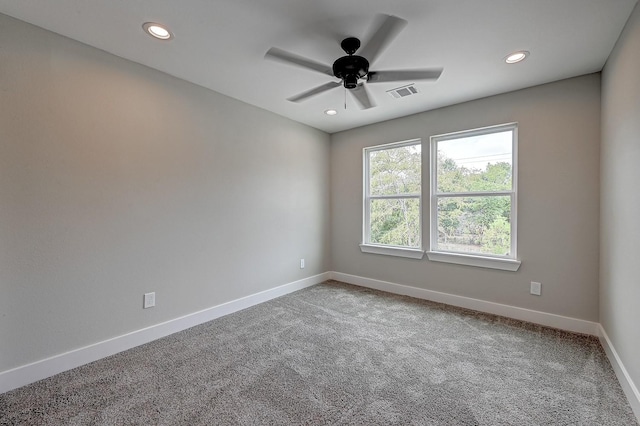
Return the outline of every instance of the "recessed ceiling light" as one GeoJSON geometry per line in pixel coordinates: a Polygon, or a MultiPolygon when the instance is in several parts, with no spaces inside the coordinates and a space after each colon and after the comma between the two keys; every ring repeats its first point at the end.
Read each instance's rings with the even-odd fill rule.
{"type": "Polygon", "coordinates": [[[509,55],[505,58],[505,62],[509,64],[512,64],[520,62],[527,58],[530,52],[526,51],[519,51],[513,53],[509,55]]]}
{"type": "Polygon", "coordinates": [[[334,109],[328,109],[324,111],[325,114],[331,116],[338,114],[336,113],[338,112],[334,109]]]}
{"type": "Polygon", "coordinates": [[[163,26],[157,23],[149,22],[143,24],[143,29],[150,35],[158,39],[165,40],[171,39],[173,36],[170,31],[163,26]]]}

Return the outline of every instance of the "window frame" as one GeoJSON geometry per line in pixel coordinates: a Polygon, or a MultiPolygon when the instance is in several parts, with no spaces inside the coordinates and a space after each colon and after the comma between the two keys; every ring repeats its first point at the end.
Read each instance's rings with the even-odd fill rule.
{"type": "Polygon", "coordinates": [[[421,137],[407,140],[367,147],[363,148],[363,211],[362,242],[360,246],[361,251],[367,253],[379,254],[403,257],[415,259],[420,259],[424,256],[423,219],[423,204],[422,200],[424,169],[423,164],[424,154],[421,137]],[[371,195],[370,178],[370,154],[374,152],[414,145],[420,145],[421,150],[420,165],[420,191],[417,193],[397,195],[371,195]],[[418,235],[420,235],[420,247],[397,246],[371,243],[371,225],[370,221],[371,209],[371,201],[379,199],[417,199],[419,204],[419,226],[418,235]]]}
{"type": "Polygon", "coordinates": [[[430,157],[429,165],[430,191],[430,244],[427,252],[428,260],[511,271],[517,271],[521,263],[517,256],[517,193],[518,183],[517,179],[518,173],[518,122],[509,123],[431,136],[429,153],[430,157]],[[437,168],[437,162],[438,142],[456,139],[499,133],[506,131],[512,131],[512,189],[507,191],[477,191],[453,193],[438,193],[437,168]],[[510,256],[479,253],[471,253],[438,249],[438,199],[444,197],[466,197],[490,196],[510,196],[511,200],[510,223],[510,256]]]}

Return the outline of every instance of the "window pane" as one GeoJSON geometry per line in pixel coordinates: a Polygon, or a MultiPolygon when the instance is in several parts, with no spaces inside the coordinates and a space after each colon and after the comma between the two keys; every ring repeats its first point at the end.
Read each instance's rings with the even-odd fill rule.
{"type": "Polygon", "coordinates": [[[511,196],[475,196],[473,197],[438,197],[437,209],[438,250],[480,254],[488,254],[509,256],[511,241],[510,219],[511,209],[511,196]]]}
{"type": "Polygon", "coordinates": [[[370,209],[370,243],[417,248],[421,246],[420,237],[420,204],[419,199],[378,199],[371,200],[370,209]]]}
{"type": "Polygon", "coordinates": [[[438,193],[449,192],[472,192],[512,190],[512,142],[513,132],[510,130],[497,133],[446,140],[437,142],[437,189],[438,193]]]}
{"type": "Polygon", "coordinates": [[[420,193],[421,173],[421,144],[412,145],[370,152],[369,166],[370,176],[370,195],[387,195],[410,194],[420,193]]]}

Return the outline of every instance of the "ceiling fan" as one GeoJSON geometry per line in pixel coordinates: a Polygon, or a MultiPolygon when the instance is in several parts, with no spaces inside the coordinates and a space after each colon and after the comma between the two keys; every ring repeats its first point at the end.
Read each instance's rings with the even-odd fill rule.
{"type": "Polygon", "coordinates": [[[274,47],[267,51],[265,58],[272,59],[295,65],[340,79],[340,81],[332,81],[311,89],[289,98],[290,102],[301,102],[319,94],[343,85],[354,97],[363,110],[375,107],[364,82],[370,83],[389,82],[413,80],[437,80],[444,69],[419,69],[370,71],[369,66],[373,64],[380,54],[407,24],[407,21],[398,17],[389,15],[382,15],[381,23],[369,40],[360,51],[360,55],[354,55],[361,45],[360,40],[354,37],[345,38],[341,43],[341,47],[347,55],[339,58],[330,66],[306,58],[274,47]]]}

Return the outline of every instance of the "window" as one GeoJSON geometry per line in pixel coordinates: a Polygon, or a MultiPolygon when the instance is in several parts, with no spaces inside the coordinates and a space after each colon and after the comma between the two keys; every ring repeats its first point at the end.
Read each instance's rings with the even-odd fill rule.
{"type": "Polygon", "coordinates": [[[517,259],[516,245],[517,145],[517,123],[503,125],[431,137],[431,173],[430,222],[431,238],[428,256],[430,260],[517,271],[520,263],[517,259]]]}
{"type": "Polygon", "coordinates": [[[421,182],[422,178],[421,165],[421,140],[417,139],[408,141],[372,147],[364,149],[364,211],[363,242],[360,246],[363,252],[418,258],[422,258],[424,254],[422,247],[422,233],[421,182]]]}

